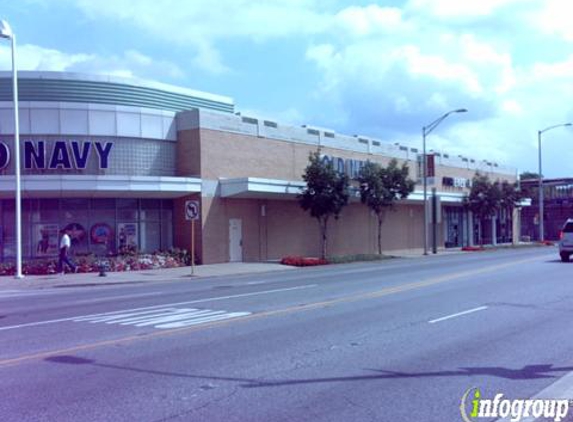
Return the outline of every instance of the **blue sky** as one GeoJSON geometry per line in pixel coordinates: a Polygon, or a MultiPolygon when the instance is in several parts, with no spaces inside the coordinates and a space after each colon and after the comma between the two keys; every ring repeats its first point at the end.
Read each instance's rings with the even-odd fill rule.
{"type": "MultiPolygon", "coordinates": [[[[368,135],[390,142],[421,146],[421,128],[451,109],[467,108],[470,112],[451,116],[428,137],[428,148],[508,165],[524,170],[537,171],[537,130],[573,120],[573,27],[570,23],[573,6],[568,0],[413,0],[376,2],[332,0],[112,0],[23,0],[2,2],[0,17],[8,21],[17,35],[20,69],[89,72],[138,77],[233,97],[238,111],[295,125],[308,124],[333,129],[340,133],[368,135]]],[[[549,177],[573,176],[573,128],[559,128],[543,134],[544,174],[549,177]]],[[[10,69],[9,43],[0,43],[0,69],[10,69]]]]}

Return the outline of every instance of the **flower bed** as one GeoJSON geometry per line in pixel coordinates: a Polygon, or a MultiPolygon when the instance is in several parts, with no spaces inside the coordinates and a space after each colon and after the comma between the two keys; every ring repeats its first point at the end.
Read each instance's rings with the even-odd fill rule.
{"type": "MultiPolygon", "coordinates": [[[[142,254],[132,253],[121,255],[98,257],[91,254],[83,256],[78,256],[73,259],[78,268],[79,273],[99,272],[102,266],[108,271],[113,272],[127,271],[150,270],[166,268],[172,268],[190,265],[190,260],[189,255],[186,250],[173,249],[168,251],[158,252],[150,254],[142,254]]],[[[57,273],[57,257],[52,259],[32,260],[24,262],[22,268],[23,275],[48,275],[57,273]]],[[[0,276],[10,276],[15,274],[15,263],[2,263],[0,266],[0,276]]]]}
{"type": "Polygon", "coordinates": [[[293,256],[284,257],[281,261],[281,264],[286,265],[302,267],[307,266],[327,265],[328,261],[324,259],[318,258],[309,257],[293,256]]]}
{"type": "Polygon", "coordinates": [[[475,252],[483,251],[486,249],[482,246],[466,246],[461,248],[462,251],[466,251],[475,252]]]}

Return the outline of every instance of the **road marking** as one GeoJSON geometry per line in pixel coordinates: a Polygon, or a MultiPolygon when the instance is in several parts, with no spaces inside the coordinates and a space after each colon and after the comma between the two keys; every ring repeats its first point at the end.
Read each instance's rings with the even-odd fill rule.
{"type": "MultiPolygon", "coordinates": [[[[143,335],[133,335],[115,339],[106,340],[74,346],[67,348],[41,352],[9,358],[0,359],[0,367],[17,365],[31,361],[44,359],[56,355],[75,353],[88,350],[92,350],[102,347],[126,344],[184,333],[190,333],[215,327],[225,326],[233,322],[246,322],[269,317],[318,309],[342,303],[349,303],[361,300],[377,298],[408,291],[445,283],[464,277],[483,274],[533,261],[547,259],[543,256],[508,262],[487,267],[482,267],[476,270],[468,270],[426,280],[388,288],[373,292],[303,305],[297,305],[286,308],[251,314],[243,317],[229,320],[215,321],[196,326],[182,327],[150,332],[143,335]]],[[[309,285],[305,287],[314,287],[317,285],[309,285]]],[[[305,288],[304,285],[297,288],[305,288]]]]}
{"type": "Polygon", "coordinates": [[[72,321],[79,318],[102,316],[138,311],[151,310],[159,308],[172,307],[176,306],[209,302],[245,297],[276,293],[281,292],[299,290],[318,286],[315,284],[311,284],[289,288],[277,289],[259,292],[247,293],[235,295],[201,299],[190,301],[167,304],[158,305],[125,310],[116,311],[100,314],[96,314],[80,316],[76,316],[57,319],[45,321],[41,321],[10,326],[0,327],[0,331],[5,331],[14,329],[32,327],[56,323],[72,321]]]}
{"type": "Polygon", "coordinates": [[[178,328],[234,318],[242,317],[252,314],[249,312],[238,312],[216,311],[205,309],[167,307],[153,310],[129,312],[121,314],[115,313],[102,314],[94,316],[80,317],[73,320],[75,322],[103,323],[108,324],[126,325],[138,327],[145,327],[150,326],[161,329],[178,328]]]}
{"type": "Polygon", "coordinates": [[[479,307],[464,311],[446,316],[432,320],[428,321],[431,324],[435,323],[440,322],[461,316],[488,309],[488,307],[486,306],[482,306],[480,307],[479,307]]]}
{"type": "Polygon", "coordinates": [[[37,296],[55,294],[59,292],[48,290],[4,290],[0,292],[0,299],[7,298],[21,297],[30,296],[37,296]]]}

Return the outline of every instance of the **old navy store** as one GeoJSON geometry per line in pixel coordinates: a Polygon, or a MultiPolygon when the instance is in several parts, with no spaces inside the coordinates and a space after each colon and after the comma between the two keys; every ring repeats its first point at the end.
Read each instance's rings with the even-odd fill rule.
{"type": "MultiPolygon", "coordinates": [[[[126,156],[125,145],[116,146],[117,141],[65,140],[28,140],[21,140],[22,156],[22,173],[30,178],[53,180],[52,186],[48,181],[47,191],[40,192],[35,189],[38,196],[51,196],[34,198],[24,189],[22,208],[22,239],[23,255],[29,259],[55,255],[58,249],[59,233],[60,229],[70,229],[74,253],[79,254],[111,254],[132,249],[147,253],[173,246],[173,200],[166,198],[140,198],[123,195],[116,197],[92,197],[98,192],[73,189],[65,192],[60,188],[63,180],[72,178],[69,184],[85,185],[92,177],[82,182],[86,172],[104,175],[109,171],[114,152],[126,156]]],[[[15,254],[15,242],[14,221],[15,204],[13,199],[1,199],[0,204],[1,243],[0,259],[11,259],[15,254]]],[[[0,169],[5,172],[11,163],[10,142],[4,140],[0,145],[0,169]]]]}
{"type": "MultiPolygon", "coordinates": [[[[22,222],[23,256],[37,258],[48,256],[54,256],[57,252],[59,238],[58,234],[60,229],[70,229],[74,254],[93,253],[97,255],[101,254],[116,253],[122,250],[136,249],[145,252],[150,252],[171,247],[173,235],[173,201],[168,199],[139,198],[25,198],[22,203],[22,222]]],[[[14,200],[5,199],[0,202],[0,221],[3,228],[1,242],[2,247],[0,251],[2,259],[11,259],[15,254],[14,211],[14,200]]]]}

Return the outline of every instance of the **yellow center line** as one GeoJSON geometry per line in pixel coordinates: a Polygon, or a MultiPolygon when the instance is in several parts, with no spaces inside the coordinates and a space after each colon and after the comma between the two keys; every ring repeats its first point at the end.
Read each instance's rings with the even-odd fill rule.
{"type": "Polygon", "coordinates": [[[534,257],[481,268],[479,269],[462,271],[421,281],[385,288],[377,291],[359,294],[318,302],[256,313],[237,318],[207,323],[195,326],[156,331],[141,335],[132,335],[115,339],[107,340],[60,349],[42,352],[0,360],[0,367],[12,366],[31,361],[40,360],[53,356],[62,355],[114,345],[125,344],[137,341],[169,336],[181,333],[189,333],[239,322],[244,322],[268,317],[318,309],[340,304],[378,298],[440,284],[467,277],[479,275],[537,260],[546,259],[546,257],[534,257]]]}

